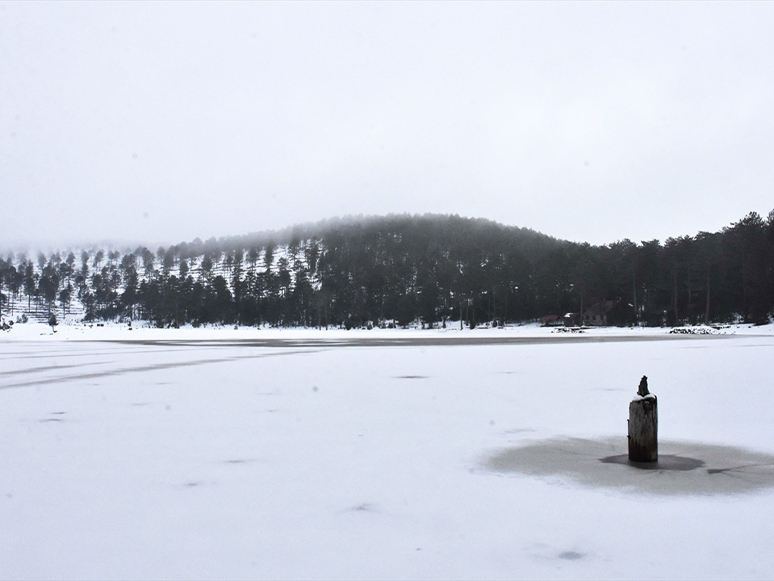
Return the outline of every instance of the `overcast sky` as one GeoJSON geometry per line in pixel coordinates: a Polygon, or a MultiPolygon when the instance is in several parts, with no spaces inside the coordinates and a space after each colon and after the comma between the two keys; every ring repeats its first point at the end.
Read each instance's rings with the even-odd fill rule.
{"type": "Polygon", "coordinates": [[[0,17],[0,247],[111,240],[155,244],[246,233],[344,215],[402,213],[451,213],[527,227],[561,238],[599,244],[627,238],[637,241],[717,230],[754,210],[765,216],[774,206],[774,33],[774,3],[378,2],[191,2],[1,2],[0,17]]]}

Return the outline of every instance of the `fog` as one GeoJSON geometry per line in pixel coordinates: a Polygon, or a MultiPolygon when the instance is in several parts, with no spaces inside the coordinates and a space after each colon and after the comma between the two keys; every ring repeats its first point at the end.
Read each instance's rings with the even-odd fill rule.
{"type": "Polygon", "coordinates": [[[164,243],[265,230],[342,215],[401,213],[452,213],[532,228],[560,238],[603,244],[627,237],[635,241],[717,230],[753,210],[765,215],[772,209],[774,93],[774,39],[769,31],[774,5],[767,3],[19,3],[0,3],[0,198],[4,216],[0,247],[98,241],[164,243]]]}

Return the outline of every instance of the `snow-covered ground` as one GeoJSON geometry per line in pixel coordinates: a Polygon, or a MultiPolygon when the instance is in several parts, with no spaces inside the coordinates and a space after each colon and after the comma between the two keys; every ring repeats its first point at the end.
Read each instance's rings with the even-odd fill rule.
{"type": "Polygon", "coordinates": [[[127,329],[126,325],[50,327],[29,323],[0,334],[0,577],[10,578],[774,578],[774,389],[774,334],[771,327],[730,327],[712,335],[670,335],[666,329],[594,329],[582,334],[557,333],[533,326],[467,331],[336,331],[244,329],[127,329]],[[641,470],[613,460],[626,452],[627,406],[643,374],[659,399],[662,470],[641,470]]]}
{"type": "Polygon", "coordinates": [[[544,327],[536,323],[493,328],[481,326],[473,330],[459,328],[459,322],[450,324],[446,328],[424,329],[388,329],[374,328],[370,330],[356,329],[348,330],[331,327],[327,329],[307,328],[284,328],[237,326],[208,326],[196,328],[189,325],[176,329],[160,329],[143,322],[135,322],[132,326],[125,323],[103,322],[86,323],[74,320],[60,324],[53,328],[45,324],[31,320],[27,323],[13,325],[9,331],[0,332],[0,343],[11,340],[53,341],[74,340],[134,340],[186,341],[221,340],[304,340],[311,339],[327,341],[399,338],[473,339],[482,338],[529,338],[562,337],[609,338],[676,335],[753,335],[774,337],[774,324],[755,326],[750,324],[720,325],[713,327],[700,325],[674,328],[646,327],[586,327],[582,328],[544,327]]]}

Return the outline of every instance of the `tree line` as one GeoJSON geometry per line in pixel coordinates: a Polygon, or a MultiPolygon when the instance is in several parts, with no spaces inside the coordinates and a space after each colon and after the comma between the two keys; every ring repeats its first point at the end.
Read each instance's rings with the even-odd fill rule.
{"type": "Polygon", "coordinates": [[[430,326],[500,324],[538,319],[544,315],[582,312],[600,301],[615,301],[610,322],[621,325],[670,325],[732,321],[766,323],[774,310],[774,210],[765,219],[753,212],[718,232],[635,243],[628,239],[601,246],[559,240],[528,229],[506,226],[488,220],[434,215],[327,221],[284,231],[185,243],[153,251],[142,246],[132,251],[96,249],[37,256],[37,260],[12,255],[0,260],[0,315],[12,318],[20,315],[81,317],[85,320],[144,320],[160,327],[213,324],[340,327],[403,326],[414,323],[430,326]]]}

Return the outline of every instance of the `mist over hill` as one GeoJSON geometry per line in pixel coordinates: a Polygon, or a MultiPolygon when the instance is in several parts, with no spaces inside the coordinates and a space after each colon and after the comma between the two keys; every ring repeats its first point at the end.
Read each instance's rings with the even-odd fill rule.
{"type": "Polygon", "coordinates": [[[124,251],[96,247],[36,256],[12,255],[0,260],[0,315],[8,322],[32,316],[42,320],[57,319],[147,321],[158,326],[222,324],[290,326],[401,326],[494,325],[538,319],[559,322],[569,312],[571,323],[665,325],[735,320],[764,323],[774,310],[774,210],[765,219],[753,212],[718,232],[636,243],[626,240],[600,246],[558,240],[529,229],[451,215],[398,215],[334,219],[275,231],[188,242],[153,250],[143,246],[124,251]]]}

